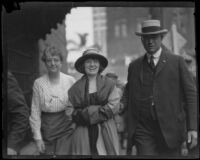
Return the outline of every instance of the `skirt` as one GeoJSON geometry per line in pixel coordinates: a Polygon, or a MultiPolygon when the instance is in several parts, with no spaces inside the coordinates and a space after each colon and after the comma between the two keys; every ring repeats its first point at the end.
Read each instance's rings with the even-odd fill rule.
{"type": "MultiPolygon", "coordinates": [[[[119,155],[119,139],[118,137],[116,125],[114,120],[112,119],[109,120],[104,122],[100,124],[98,124],[98,136],[96,144],[98,155],[119,155]]],[[[72,136],[72,154],[75,155],[92,155],[90,145],[89,143],[90,139],[87,126],[77,126],[72,136]]]]}
{"type": "Polygon", "coordinates": [[[46,112],[42,112],[41,117],[41,131],[42,135],[45,145],[45,155],[71,155],[71,136],[73,132],[75,127],[71,120],[66,116],[65,111],[61,111],[61,112],[52,113],[46,112]]]}

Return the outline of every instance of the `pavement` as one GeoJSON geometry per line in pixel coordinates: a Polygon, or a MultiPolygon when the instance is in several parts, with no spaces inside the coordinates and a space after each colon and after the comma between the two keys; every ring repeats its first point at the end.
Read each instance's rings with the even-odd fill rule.
{"type": "MultiPolygon", "coordinates": [[[[20,155],[40,155],[34,142],[31,142],[23,148],[20,152],[20,155]]],[[[120,149],[120,155],[126,155],[126,148],[122,148],[124,149],[120,149]]],[[[134,146],[132,149],[132,155],[136,155],[136,149],[134,146]]],[[[126,145],[126,141],[125,140],[124,147],[126,145]]]]}

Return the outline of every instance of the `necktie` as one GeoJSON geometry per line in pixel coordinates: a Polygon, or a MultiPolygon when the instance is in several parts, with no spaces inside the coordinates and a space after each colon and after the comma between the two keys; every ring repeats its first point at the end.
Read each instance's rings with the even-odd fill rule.
{"type": "Polygon", "coordinates": [[[155,69],[155,65],[153,60],[154,58],[151,54],[150,59],[150,65],[153,70],[155,69]]]}

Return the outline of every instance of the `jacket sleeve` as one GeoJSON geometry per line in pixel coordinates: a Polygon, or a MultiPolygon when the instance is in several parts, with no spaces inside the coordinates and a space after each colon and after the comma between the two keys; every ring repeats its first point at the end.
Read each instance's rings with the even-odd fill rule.
{"type": "Polygon", "coordinates": [[[130,63],[128,70],[128,73],[127,82],[124,88],[124,89],[121,101],[123,105],[123,107],[121,109],[120,114],[122,114],[126,111],[127,111],[128,104],[129,94],[130,82],[131,72],[131,68],[132,68],[130,63]]]}
{"type": "Polygon", "coordinates": [[[9,117],[11,122],[10,129],[10,130],[8,134],[8,144],[7,146],[12,149],[17,150],[19,144],[24,138],[29,127],[28,119],[29,117],[29,108],[26,103],[25,98],[22,91],[19,86],[17,81],[13,75],[12,74],[8,74],[7,84],[8,90],[7,94],[8,102],[7,100],[8,112],[8,119],[9,117]]]}
{"type": "Polygon", "coordinates": [[[195,83],[193,78],[192,75],[188,69],[186,64],[183,58],[181,56],[180,61],[180,69],[181,81],[183,88],[184,95],[186,100],[186,107],[187,121],[187,126],[188,130],[197,130],[197,96],[197,92],[195,83]]]}
{"type": "Polygon", "coordinates": [[[115,86],[113,90],[109,96],[107,104],[103,106],[99,105],[92,105],[88,107],[82,111],[84,119],[85,118],[88,122],[89,120],[89,124],[93,125],[94,124],[100,123],[109,119],[113,118],[114,115],[118,113],[120,105],[120,94],[118,88],[115,86]]]}
{"type": "Polygon", "coordinates": [[[121,100],[122,106],[121,104],[122,107],[120,109],[120,114],[125,114],[123,113],[127,110],[128,102],[128,82],[125,86],[122,96],[121,100]]]}

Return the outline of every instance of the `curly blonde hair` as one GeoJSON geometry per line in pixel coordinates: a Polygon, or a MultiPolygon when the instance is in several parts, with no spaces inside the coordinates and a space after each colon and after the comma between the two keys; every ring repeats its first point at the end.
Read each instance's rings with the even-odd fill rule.
{"type": "Polygon", "coordinates": [[[45,62],[46,62],[46,55],[49,54],[53,56],[55,56],[55,55],[60,57],[60,60],[63,61],[63,55],[61,51],[57,48],[54,46],[48,46],[48,47],[44,49],[43,54],[41,58],[42,61],[45,62]]]}

